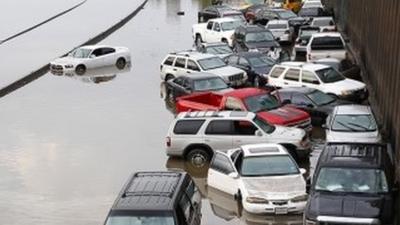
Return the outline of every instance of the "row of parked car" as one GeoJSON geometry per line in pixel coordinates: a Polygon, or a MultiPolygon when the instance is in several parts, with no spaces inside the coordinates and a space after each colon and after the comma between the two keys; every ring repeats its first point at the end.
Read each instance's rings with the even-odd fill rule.
{"type": "MultiPolygon", "coordinates": [[[[198,14],[199,23],[192,26],[194,49],[169,53],[161,63],[160,68],[161,81],[165,83],[165,99],[174,103],[176,115],[169,127],[165,142],[167,156],[184,158],[195,170],[207,170],[207,187],[229,194],[249,213],[275,215],[304,214],[303,223],[307,225],[322,224],[391,224],[393,220],[394,196],[397,191],[394,175],[393,155],[391,149],[383,143],[374,114],[369,105],[360,105],[369,97],[365,83],[344,76],[341,72],[349,59],[345,40],[338,31],[329,11],[317,0],[306,0],[297,13],[287,9],[273,7],[268,4],[255,4],[239,11],[226,5],[209,6],[198,14]],[[326,143],[311,177],[306,177],[309,171],[299,167],[299,161],[307,159],[312,151],[310,136],[313,126],[322,126],[326,131],[326,143]],[[294,42],[293,52],[280,44],[290,44],[294,42]],[[296,61],[300,56],[305,56],[304,61],[296,61]]],[[[111,209],[105,223],[106,225],[137,224],[189,225],[201,223],[201,193],[191,177],[187,173],[175,171],[163,172],[136,172],[125,185],[111,209]]]]}

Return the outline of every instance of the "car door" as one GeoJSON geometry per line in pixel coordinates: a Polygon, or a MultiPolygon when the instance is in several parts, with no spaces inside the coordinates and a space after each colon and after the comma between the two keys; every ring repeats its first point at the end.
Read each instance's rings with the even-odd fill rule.
{"type": "Polygon", "coordinates": [[[188,74],[198,72],[200,72],[200,68],[198,64],[194,61],[190,59],[188,59],[186,69],[186,73],[188,74]]]}
{"type": "Polygon", "coordinates": [[[321,83],[319,79],[313,72],[305,70],[303,70],[301,76],[301,86],[306,87],[308,87],[316,89],[320,89],[320,85],[321,83]]]}
{"type": "Polygon", "coordinates": [[[217,22],[215,22],[213,26],[213,28],[211,32],[210,33],[210,38],[209,36],[210,42],[217,42],[221,41],[221,35],[222,37],[221,32],[222,32],[220,24],[217,22]]]}
{"type": "Polygon", "coordinates": [[[233,121],[233,133],[232,144],[234,149],[243,145],[252,144],[256,144],[260,143],[264,141],[264,140],[255,134],[258,129],[253,123],[247,120],[237,120],[233,121]]]}
{"type": "Polygon", "coordinates": [[[217,151],[214,155],[213,159],[212,159],[208,173],[208,186],[222,191],[231,195],[235,195],[238,191],[238,187],[237,178],[232,177],[233,173],[239,174],[234,166],[232,161],[229,156],[225,153],[217,151]]]}
{"type": "Polygon", "coordinates": [[[109,47],[105,47],[101,49],[102,53],[102,55],[101,56],[103,65],[115,65],[117,60],[116,55],[116,50],[113,48],[109,47]]]}
{"type": "Polygon", "coordinates": [[[211,21],[210,20],[207,24],[206,28],[204,32],[204,34],[203,41],[206,42],[211,42],[211,38],[213,30],[214,24],[215,23],[211,21]]]}
{"type": "Polygon", "coordinates": [[[300,69],[290,68],[285,73],[283,77],[283,87],[296,87],[301,86],[300,81],[300,69]]]}
{"type": "Polygon", "coordinates": [[[213,150],[217,150],[226,151],[232,148],[232,134],[233,122],[230,120],[212,120],[208,125],[205,130],[205,134],[203,138],[204,143],[211,147],[213,150]]]}
{"type": "Polygon", "coordinates": [[[97,49],[92,49],[94,50],[90,53],[89,58],[85,64],[86,68],[91,68],[98,67],[102,65],[102,48],[95,48],[97,49]]]}
{"type": "Polygon", "coordinates": [[[175,64],[173,70],[175,74],[175,77],[178,77],[186,74],[186,58],[182,57],[177,57],[176,61],[175,59],[175,64]]]}

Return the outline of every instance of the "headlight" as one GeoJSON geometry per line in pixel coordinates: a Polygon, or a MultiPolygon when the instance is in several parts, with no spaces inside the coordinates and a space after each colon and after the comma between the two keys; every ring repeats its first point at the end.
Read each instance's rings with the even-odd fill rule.
{"type": "Polygon", "coordinates": [[[309,220],[306,220],[304,224],[305,225],[316,225],[317,223],[317,222],[309,220]]]}
{"type": "Polygon", "coordinates": [[[341,94],[342,96],[346,96],[352,94],[352,91],[350,90],[344,90],[346,91],[342,91],[341,94]]]}
{"type": "Polygon", "coordinates": [[[308,197],[308,196],[309,195],[306,194],[302,195],[292,198],[291,201],[292,202],[294,203],[307,201],[308,197]]]}
{"type": "Polygon", "coordinates": [[[65,64],[65,68],[71,68],[75,67],[71,64],[67,64],[66,66],[65,64]]]}
{"type": "Polygon", "coordinates": [[[246,200],[246,202],[256,204],[268,204],[269,202],[269,201],[263,198],[257,197],[247,197],[246,200]]]}

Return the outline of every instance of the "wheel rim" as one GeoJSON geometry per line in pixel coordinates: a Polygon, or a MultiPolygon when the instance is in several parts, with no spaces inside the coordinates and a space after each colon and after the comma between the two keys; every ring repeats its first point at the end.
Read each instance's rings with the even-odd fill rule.
{"type": "Polygon", "coordinates": [[[192,156],[191,161],[192,165],[194,165],[196,167],[203,167],[205,164],[207,160],[205,156],[199,153],[196,153],[192,156]]]}

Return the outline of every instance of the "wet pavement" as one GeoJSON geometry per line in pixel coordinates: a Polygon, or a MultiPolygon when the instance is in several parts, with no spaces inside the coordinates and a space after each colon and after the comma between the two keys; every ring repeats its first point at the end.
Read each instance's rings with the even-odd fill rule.
{"type": "MultiPolygon", "coordinates": [[[[95,71],[95,75],[81,76],[48,74],[16,91],[0,99],[0,122],[2,128],[0,142],[0,224],[83,225],[102,224],[117,194],[130,174],[136,171],[150,170],[181,169],[188,171],[194,178],[204,196],[202,224],[301,224],[301,216],[279,217],[260,217],[243,213],[239,206],[234,206],[232,196],[225,196],[214,190],[206,190],[206,171],[196,171],[179,159],[167,159],[165,152],[165,134],[174,115],[166,108],[166,102],[160,98],[160,86],[159,65],[168,52],[192,48],[191,25],[197,21],[197,11],[205,6],[208,1],[188,0],[150,0],[142,11],[127,24],[102,43],[129,47],[132,54],[132,68],[120,74],[109,68],[103,68],[106,72],[95,71]],[[177,16],[177,11],[185,11],[185,16],[177,16]]],[[[53,49],[42,46],[33,50],[40,54],[46,54],[53,49]]],[[[323,144],[319,136],[324,136],[319,132],[315,132],[317,146],[323,144]]],[[[22,64],[17,71],[30,70],[22,64]]],[[[315,162],[317,149],[310,161],[315,162]]],[[[24,44],[30,45],[27,35],[24,44]]],[[[86,36],[82,35],[81,40],[86,42],[86,36]]],[[[15,72],[10,66],[6,71],[15,72]]],[[[307,161],[302,167],[310,167],[307,161]]],[[[71,49],[65,48],[57,51],[67,51],[71,49]]],[[[0,48],[0,53],[4,54],[5,50],[0,48]]]]}

